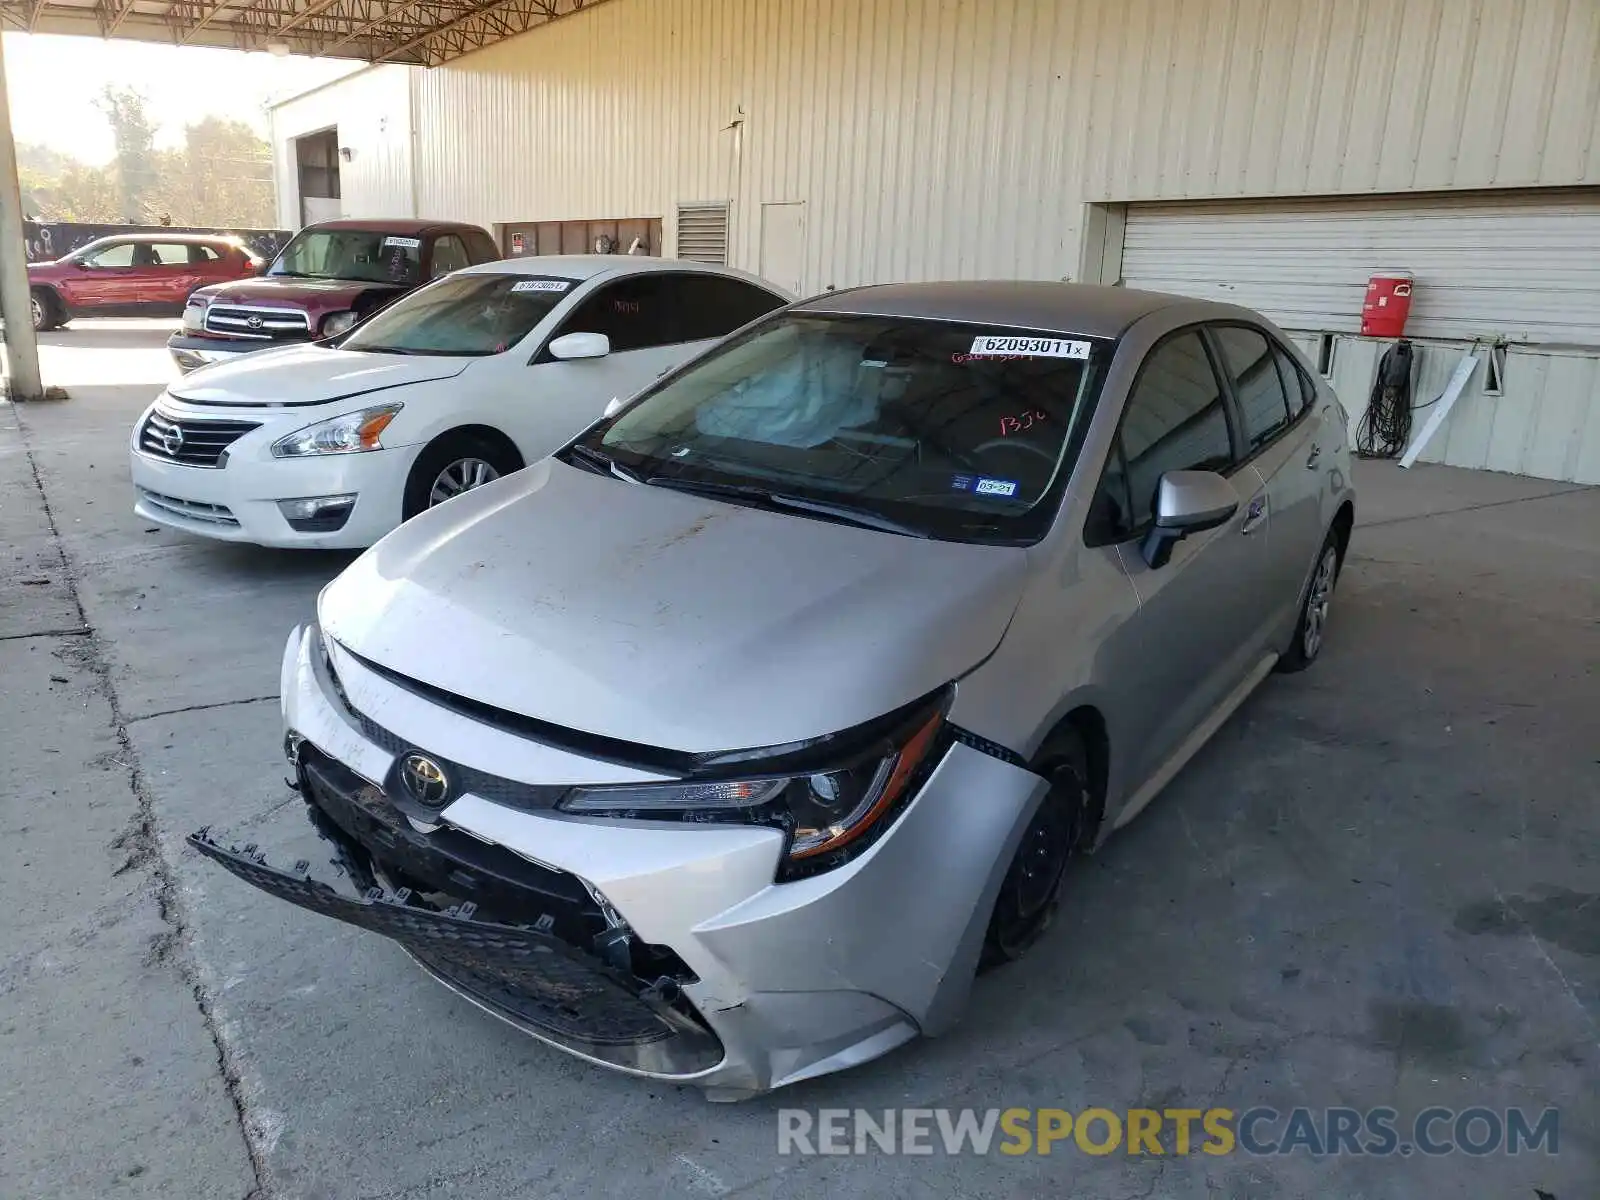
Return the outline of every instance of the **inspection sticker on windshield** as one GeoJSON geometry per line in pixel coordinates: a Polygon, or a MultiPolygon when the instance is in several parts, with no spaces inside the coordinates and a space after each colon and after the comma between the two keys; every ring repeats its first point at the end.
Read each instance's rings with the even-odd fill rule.
{"type": "Polygon", "coordinates": [[[963,474],[957,474],[952,477],[951,486],[953,490],[970,491],[977,495],[1001,497],[1012,497],[1016,495],[1019,486],[1017,481],[963,474]]]}
{"type": "Polygon", "coordinates": [[[383,244],[386,249],[390,247],[412,249],[419,249],[421,245],[421,240],[417,238],[391,236],[385,238],[383,244]]]}
{"type": "Polygon", "coordinates": [[[514,293],[525,292],[564,292],[571,286],[571,282],[566,280],[546,279],[528,279],[515,282],[510,290],[514,293]]]}
{"type": "Polygon", "coordinates": [[[1090,343],[1086,341],[1042,338],[994,336],[980,336],[975,338],[969,354],[973,356],[1021,356],[1050,357],[1085,360],[1090,356],[1090,343]]]}

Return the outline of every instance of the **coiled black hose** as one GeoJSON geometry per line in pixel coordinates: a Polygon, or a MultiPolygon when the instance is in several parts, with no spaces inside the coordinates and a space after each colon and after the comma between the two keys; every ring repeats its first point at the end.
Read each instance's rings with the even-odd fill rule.
{"type": "Polygon", "coordinates": [[[1413,412],[1412,385],[1413,347],[1410,341],[1402,339],[1385,352],[1380,361],[1368,405],[1356,429],[1356,453],[1363,458],[1397,458],[1409,443],[1413,412]]]}

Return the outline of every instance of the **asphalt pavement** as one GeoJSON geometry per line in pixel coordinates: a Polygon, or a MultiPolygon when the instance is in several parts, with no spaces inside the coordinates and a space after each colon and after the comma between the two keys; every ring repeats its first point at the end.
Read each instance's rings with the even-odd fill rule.
{"type": "Polygon", "coordinates": [[[696,1092],[604,1073],[524,1038],[428,981],[393,945],[266,899],[185,849],[183,835],[206,823],[282,862],[327,859],[284,781],[275,690],[285,634],[350,557],[230,547],[155,529],[133,516],[125,456],[133,421],[171,374],[161,344],[170,323],[85,321],[43,338],[46,382],[67,386],[70,400],[0,411],[0,904],[0,1198],[330,1200],[635,1196],[1260,1198],[1288,1197],[1590,1199],[1600,1171],[1600,489],[1441,468],[1361,464],[1358,527],[1321,662],[1303,676],[1273,676],[1147,811],[1070,878],[1062,918],[1028,960],[981,979],[961,1027],[856,1070],[739,1105],[708,1105],[696,1092]],[[778,1110],[913,1108],[1205,1109],[1395,1108],[1403,1121],[1426,1108],[1559,1111],[1558,1152],[1411,1154],[1088,1153],[1069,1138],[1044,1153],[780,1155],[778,1110]]]}

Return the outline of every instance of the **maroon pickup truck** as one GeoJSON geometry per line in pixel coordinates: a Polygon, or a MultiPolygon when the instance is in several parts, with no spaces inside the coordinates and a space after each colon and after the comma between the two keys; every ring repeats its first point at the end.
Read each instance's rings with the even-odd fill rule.
{"type": "Polygon", "coordinates": [[[460,268],[502,257],[491,236],[480,227],[452,222],[397,220],[332,220],[305,227],[286,246],[265,273],[256,278],[200,288],[191,295],[183,312],[183,329],[168,340],[168,348],[181,371],[294,342],[303,342],[336,335],[408,291],[460,268]]]}

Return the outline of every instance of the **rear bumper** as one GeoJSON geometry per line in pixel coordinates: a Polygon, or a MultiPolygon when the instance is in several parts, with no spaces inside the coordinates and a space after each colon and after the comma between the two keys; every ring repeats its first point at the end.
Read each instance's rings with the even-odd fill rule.
{"type": "MultiPolygon", "coordinates": [[[[958,743],[946,752],[894,826],[860,857],[834,870],[792,883],[773,882],[784,838],[773,829],[736,825],[691,826],[579,819],[550,810],[531,812],[468,793],[438,812],[435,825],[420,828],[388,801],[384,788],[408,746],[457,762],[470,761],[462,721],[397,688],[380,698],[380,682],[341,656],[337,692],[329,679],[316,627],[296,630],[286,650],[283,674],[286,726],[309,744],[306,760],[352,779],[366,819],[341,824],[313,778],[306,781],[313,822],[334,824],[358,886],[362,859],[372,863],[379,884],[438,890],[447,906],[478,895],[475,915],[432,916],[426,931],[372,918],[373,906],[400,904],[399,893],[336,909],[294,873],[265,874],[249,857],[196,843],[242,877],[273,894],[397,939],[439,980],[538,1038],[603,1066],[700,1086],[714,1099],[737,1099],[869,1060],[918,1035],[947,1030],[965,1006],[994,895],[1046,784],[1038,776],[958,743]],[[542,1018],[537,1005],[553,982],[536,978],[539,962],[557,963],[517,940],[529,927],[565,942],[561,967],[572,957],[610,979],[608,995],[642,1023],[630,1047],[601,1044],[592,1031],[542,1018]],[[474,959],[439,953],[436,928],[474,944],[474,959]],[[383,712],[385,733],[377,739],[356,712],[383,712]],[[457,860],[445,870],[419,862],[419,853],[457,860]],[[487,912],[496,928],[478,931],[473,921],[487,912]],[[619,933],[632,957],[615,954],[619,933]]],[[[558,779],[546,748],[524,743],[523,772],[558,779]]],[[[519,768],[485,743],[476,762],[497,773],[519,768]]],[[[589,993],[569,993],[584,1010],[589,993]]]]}

